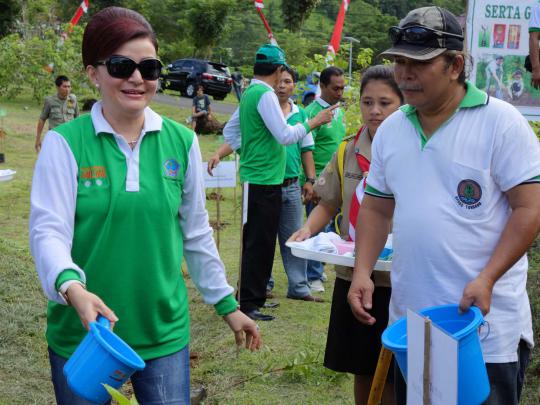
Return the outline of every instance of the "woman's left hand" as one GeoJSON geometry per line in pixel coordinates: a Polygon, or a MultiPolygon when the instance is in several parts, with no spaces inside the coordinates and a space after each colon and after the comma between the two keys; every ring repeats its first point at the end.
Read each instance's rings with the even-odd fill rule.
{"type": "Polygon", "coordinates": [[[223,317],[231,329],[234,333],[237,347],[243,346],[245,343],[245,347],[253,351],[258,349],[261,347],[262,343],[260,332],[256,323],[239,310],[237,310],[223,317]]]}

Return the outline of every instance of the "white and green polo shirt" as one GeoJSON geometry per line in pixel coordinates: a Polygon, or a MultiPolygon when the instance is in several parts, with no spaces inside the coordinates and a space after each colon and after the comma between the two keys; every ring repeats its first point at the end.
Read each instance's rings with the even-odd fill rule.
{"type": "MultiPolygon", "coordinates": [[[[393,226],[394,256],[391,277],[393,290],[390,305],[390,322],[405,315],[408,308],[415,310],[436,305],[459,303],[465,286],[481,272],[491,256],[511,213],[510,207],[504,192],[525,182],[540,180],[540,144],[525,118],[509,103],[490,97],[467,82],[467,92],[455,114],[435,131],[429,139],[425,137],[414,107],[406,105],[383,122],[373,142],[371,165],[366,193],[374,196],[395,199],[393,226]]],[[[521,337],[533,346],[530,308],[526,290],[527,269],[528,265],[525,254],[494,286],[490,313],[485,317],[490,325],[490,333],[482,343],[485,362],[500,363],[517,361],[516,350],[521,337]]]]}
{"type": "MultiPolygon", "coordinates": [[[[303,174],[302,163],[302,153],[314,150],[314,143],[311,135],[309,134],[299,142],[295,144],[287,145],[286,148],[286,159],[285,172],[284,179],[299,177],[302,172],[303,174]]],[[[291,111],[286,118],[288,125],[295,125],[298,123],[303,123],[307,121],[307,115],[303,109],[290,100],[291,111]]]]}
{"type": "Polygon", "coordinates": [[[171,120],[159,116],[148,107],[145,111],[144,127],[136,147],[132,151],[123,137],[115,132],[102,115],[101,103],[95,103],[91,113],[49,131],[37,160],[31,192],[30,245],[42,286],[49,300],[48,309],[47,340],[50,347],[61,356],[69,357],[86,333],[73,307],[66,306],[57,291],[59,286],[67,280],[78,279],[85,282],[89,291],[99,296],[120,317],[114,331],[139,353],[143,359],[151,359],[175,353],[187,345],[189,340],[188,296],[181,270],[182,258],[186,260],[191,277],[206,302],[215,305],[219,314],[231,313],[238,305],[232,296],[233,288],[227,284],[224,269],[213,240],[206,210],[200,152],[197,140],[192,131],[171,120]]]}
{"type": "MultiPolygon", "coordinates": [[[[292,126],[287,124],[279,105],[279,101],[272,87],[261,80],[253,79],[250,85],[243,94],[238,113],[233,115],[228,126],[236,126],[239,119],[241,134],[240,181],[261,185],[278,185],[282,183],[285,175],[286,152],[283,145],[293,144],[304,138],[311,129],[306,121],[292,126]]],[[[224,129],[224,134],[228,130],[227,125],[224,129]]]]}
{"type": "MultiPolygon", "coordinates": [[[[317,128],[312,131],[312,135],[315,143],[315,147],[313,155],[317,177],[322,172],[327,164],[331,159],[345,135],[346,129],[344,119],[344,113],[341,108],[337,108],[334,112],[334,116],[332,121],[317,128]]],[[[330,107],[329,103],[318,97],[313,103],[306,107],[306,112],[309,119],[313,118],[321,111],[330,107]]]]}
{"type": "MultiPolygon", "coordinates": [[[[284,179],[298,177],[302,171],[301,154],[314,149],[314,141],[309,131],[301,141],[286,146],[286,161],[284,179]]],[[[224,129],[223,133],[225,141],[230,145],[233,150],[240,154],[241,148],[241,134],[238,108],[234,113],[224,129]]],[[[293,127],[297,124],[304,124],[307,120],[307,115],[303,109],[298,106],[291,100],[288,101],[291,106],[291,111],[285,118],[288,125],[293,127]]]]}
{"type": "Polygon", "coordinates": [[[528,28],[529,33],[532,32],[540,32],[540,4],[535,4],[532,8],[531,12],[531,16],[529,20],[529,30],[528,28]]]}

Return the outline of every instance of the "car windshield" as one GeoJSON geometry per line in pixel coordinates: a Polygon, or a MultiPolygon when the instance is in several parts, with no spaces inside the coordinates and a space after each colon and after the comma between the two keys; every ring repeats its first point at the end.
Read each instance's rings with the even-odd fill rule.
{"type": "Polygon", "coordinates": [[[227,71],[225,66],[209,63],[207,66],[207,72],[211,74],[218,75],[228,76],[227,71]]]}

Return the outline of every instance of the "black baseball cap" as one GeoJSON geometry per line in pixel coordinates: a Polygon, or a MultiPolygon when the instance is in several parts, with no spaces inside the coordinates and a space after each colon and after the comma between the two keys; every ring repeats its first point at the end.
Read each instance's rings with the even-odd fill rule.
{"type": "Polygon", "coordinates": [[[411,11],[402,19],[397,27],[390,27],[389,34],[393,42],[393,47],[381,53],[382,56],[402,56],[417,60],[428,60],[436,57],[448,50],[453,50],[462,51],[464,44],[463,30],[455,16],[449,11],[444,8],[433,6],[414,9],[411,11]]]}

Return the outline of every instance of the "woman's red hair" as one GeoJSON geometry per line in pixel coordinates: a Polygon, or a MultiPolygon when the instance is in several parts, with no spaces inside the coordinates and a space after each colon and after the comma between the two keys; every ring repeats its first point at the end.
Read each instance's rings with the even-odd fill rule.
{"type": "Polygon", "coordinates": [[[151,26],[148,22],[141,14],[129,9],[118,7],[108,7],[95,14],[87,25],[83,34],[82,47],[82,56],[84,67],[90,65],[95,66],[97,62],[102,61],[114,54],[114,52],[126,43],[134,39],[142,38],[146,38],[150,39],[157,53],[158,47],[156,36],[151,26]]]}

